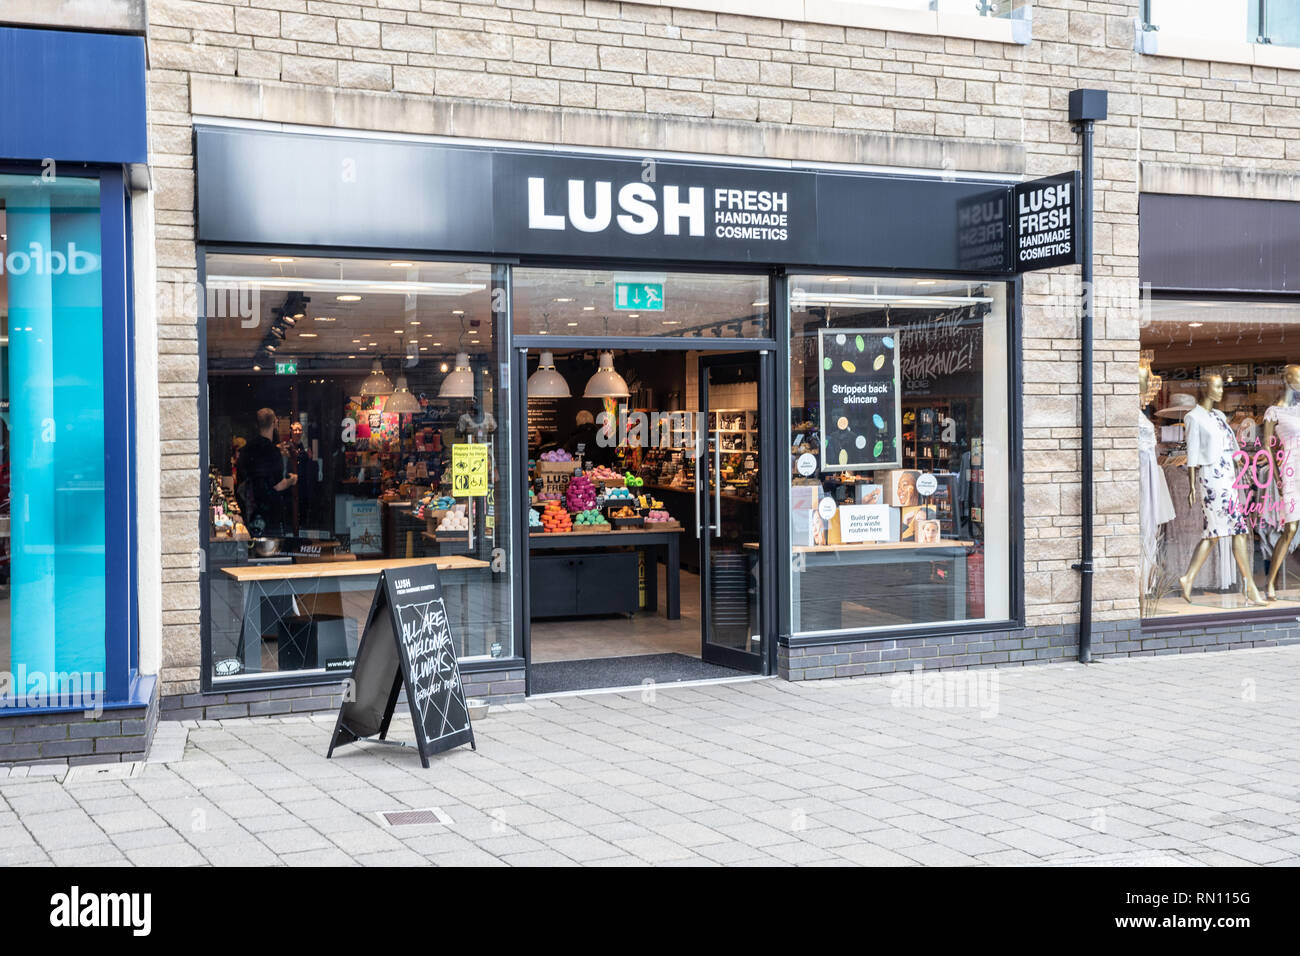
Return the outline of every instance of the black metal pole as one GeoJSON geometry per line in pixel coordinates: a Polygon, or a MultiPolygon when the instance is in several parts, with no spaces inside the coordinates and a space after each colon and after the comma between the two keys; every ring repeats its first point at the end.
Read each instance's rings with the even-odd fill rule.
{"type": "Polygon", "coordinates": [[[1107,93],[1100,90],[1076,90],[1069,95],[1070,118],[1081,137],[1082,167],[1079,201],[1079,240],[1081,268],[1081,433],[1080,437],[1081,499],[1081,561],[1072,567],[1081,573],[1078,660],[1085,664],[1091,661],[1094,556],[1093,391],[1093,338],[1094,296],[1093,245],[1094,123],[1107,117],[1107,93]]]}
{"type": "Polygon", "coordinates": [[[1091,659],[1093,568],[1093,517],[1094,499],[1093,464],[1093,201],[1093,119],[1081,120],[1082,151],[1081,218],[1081,254],[1082,258],[1081,289],[1081,523],[1079,662],[1088,664],[1091,659]]]}

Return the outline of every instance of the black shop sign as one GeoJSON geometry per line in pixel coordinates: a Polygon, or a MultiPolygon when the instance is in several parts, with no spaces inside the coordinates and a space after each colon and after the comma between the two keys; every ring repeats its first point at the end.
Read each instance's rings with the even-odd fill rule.
{"type": "Polygon", "coordinates": [[[821,467],[824,472],[897,467],[901,464],[899,441],[901,410],[899,401],[900,353],[896,330],[887,328],[865,329],[819,329],[821,467]]]}
{"type": "Polygon", "coordinates": [[[1012,199],[1011,256],[1014,272],[1024,272],[1079,264],[1081,260],[1080,227],[1079,223],[1081,179],[1078,170],[1014,185],[1012,199]]]}
{"type": "Polygon", "coordinates": [[[374,737],[385,740],[401,689],[405,689],[422,764],[427,768],[430,756],[466,743],[475,748],[468,707],[457,663],[456,653],[436,565],[426,564],[387,570],[381,573],[327,754],[331,756],[336,746],[374,737]]]}

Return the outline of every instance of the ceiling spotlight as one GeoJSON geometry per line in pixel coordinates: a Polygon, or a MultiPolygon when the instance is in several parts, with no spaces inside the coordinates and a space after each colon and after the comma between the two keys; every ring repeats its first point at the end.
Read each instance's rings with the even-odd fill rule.
{"type": "Polygon", "coordinates": [[[468,354],[464,352],[457,352],[455,368],[443,381],[439,390],[439,397],[449,398],[472,398],[474,394],[473,377],[468,354]]]}
{"type": "Polygon", "coordinates": [[[362,297],[360,295],[352,294],[341,294],[335,297],[338,302],[355,302],[360,301],[362,297]]]}
{"type": "Polygon", "coordinates": [[[383,371],[381,362],[377,358],[372,364],[371,371],[361,386],[360,391],[361,396],[375,396],[392,395],[394,386],[383,371]]]}
{"type": "Polygon", "coordinates": [[[336,317],[330,316],[315,316],[313,321],[320,322],[332,322],[336,321],[336,317]]]}
{"type": "Polygon", "coordinates": [[[582,311],[593,311],[595,310],[595,306],[584,306],[582,311]]]}
{"type": "Polygon", "coordinates": [[[464,310],[453,310],[452,313],[454,315],[463,315],[465,314],[464,310]]]}
{"type": "Polygon", "coordinates": [[[613,351],[600,351],[598,359],[598,370],[587,383],[584,393],[585,398],[628,398],[630,394],[626,381],[616,371],[613,366],[613,351]]]}
{"type": "Polygon", "coordinates": [[[537,369],[529,378],[527,384],[527,397],[552,398],[567,398],[572,395],[567,382],[554,366],[553,352],[542,351],[537,369]]]}
{"type": "Polygon", "coordinates": [[[317,333],[311,332],[299,332],[299,338],[314,338],[318,337],[317,333]]]}
{"type": "Polygon", "coordinates": [[[275,263],[290,263],[296,261],[291,257],[278,256],[276,257],[270,257],[269,261],[275,263]]]}
{"type": "Polygon", "coordinates": [[[403,268],[412,267],[415,263],[404,261],[396,261],[390,263],[390,267],[397,268],[403,268]]]}
{"type": "Polygon", "coordinates": [[[421,409],[418,399],[410,392],[406,376],[399,375],[395,389],[385,404],[384,411],[396,414],[417,414],[421,409]]]}

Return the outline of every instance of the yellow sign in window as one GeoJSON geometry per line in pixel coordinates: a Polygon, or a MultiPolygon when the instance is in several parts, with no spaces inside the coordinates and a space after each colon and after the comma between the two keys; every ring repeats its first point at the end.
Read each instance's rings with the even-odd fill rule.
{"type": "Polygon", "coordinates": [[[452,497],[472,497],[485,496],[488,491],[489,479],[488,446],[484,444],[457,443],[452,446],[452,497]]]}

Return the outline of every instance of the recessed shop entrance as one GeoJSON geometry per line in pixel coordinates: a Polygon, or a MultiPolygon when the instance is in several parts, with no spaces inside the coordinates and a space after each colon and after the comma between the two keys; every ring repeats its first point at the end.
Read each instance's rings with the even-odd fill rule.
{"type": "MultiPolygon", "coordinates": [[[[674,336],[634,343],[623,337],[556,337],[516,339],[520,383],[526,374],[527,416],[520,416],[516,436],[528,462],[526,549],[529,688],[531,694],[744,676],[764,671],[764,509],[772,504],[763,495],[766,382],[773,352],[742,340],[698,342],[674,336]]],[[[748,321],[767,299],[747,291],[735,320],[748,321]]],[[[557,312],[593,293],[581,284],[575,294],[550,296],[557,312]]]]}

